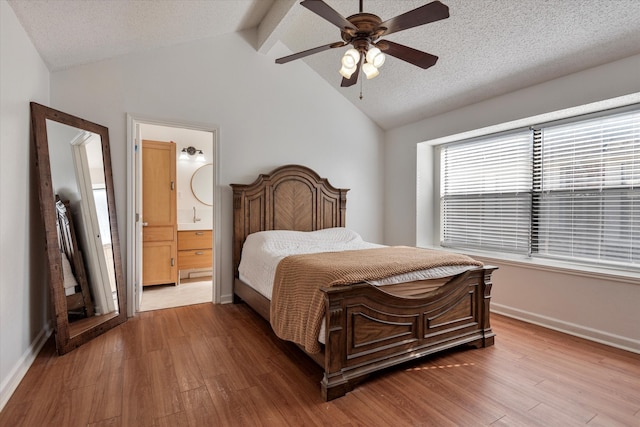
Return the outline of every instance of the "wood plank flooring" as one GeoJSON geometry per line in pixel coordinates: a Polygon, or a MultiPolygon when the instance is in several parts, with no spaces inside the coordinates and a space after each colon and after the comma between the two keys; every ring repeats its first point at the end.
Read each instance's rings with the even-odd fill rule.
{"type": "Polygon", "coordinates": [[[204,304],[143,313],[66,355],[57,357],[52,339],[47,344],[0,415],[0,426],[366,426],[640,426],[640,356],[493,314],[492,325],[497,335],[494,347],[451,351],[374,375],[343,397],[327,403],[320,400],[321,369],[295,346],[275,338],[266,322],[245,305],[220,305],[204,304]]]}

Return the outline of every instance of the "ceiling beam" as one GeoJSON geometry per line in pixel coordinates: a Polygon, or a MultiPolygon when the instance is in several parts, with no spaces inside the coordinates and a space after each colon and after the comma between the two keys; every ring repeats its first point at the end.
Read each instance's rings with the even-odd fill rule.
{"type": "Polygon", "coordinates": [[[280,38],[281,34],[287,26],[299,13],[302,8],[298,7],[297,0],[280,0],[275,1],[261,22],[258,27],[257,41],[256,50],[262,54],[266,54],[280,38]]]}

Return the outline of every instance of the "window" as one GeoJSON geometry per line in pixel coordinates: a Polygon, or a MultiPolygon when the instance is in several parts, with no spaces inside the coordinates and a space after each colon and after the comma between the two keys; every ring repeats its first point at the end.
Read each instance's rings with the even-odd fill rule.
{"type": "Polygon", "coordinates": [[[576,261],[631,265],[640,264],[640,109],[631,111],[621,111],[598,117],[584,118],[561,124],[544,124],[524,130],[445,145],[441,149],[441,171],[442,245],[448,247],[477,249],[524,254],[576,261]]]}
{"type": "Polygon", "coordinates": [[[441,198],[443,233],[441,244],[445,246],[465,248],[496,249],[504,252],[527,253],[529,248],[532,184],[532,140],[531,131],[525,130],[519,132],[479,139],[471,142],[456,143],[443,147],[441,154],[441,198]]]}

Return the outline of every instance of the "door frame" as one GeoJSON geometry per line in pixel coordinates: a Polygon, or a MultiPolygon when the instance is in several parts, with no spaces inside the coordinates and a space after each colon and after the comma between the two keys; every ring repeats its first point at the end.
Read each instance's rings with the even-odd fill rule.
{"type": "Polygon", "coordinates": [[[76,180],[81,197],[80,202],[80,213],[83,220],[81,225],[82,231],[81,239],[84,239],[85,247],[84,255],[87,272],[93,279],[93,286],[90,286],[94,299],[94,309],[97,314],[111,313],[116,310],[113,295],[113,287],[115,283],[109,274],[103,244],[103,234],[101,230],[94,195],[94,191],[87,152],[87,143],[97,140],[101,144],[99,135],[86,131],[77,136],[70,144],[76,175],[76,180]]]}
{"type": "Polygon", "coordinates": [[[139,126],[147,124],[202,131],[211,133],[213,142],[213,162],[214,167],[213,180],[213,270],[212,303],[220,304],[221,262],[220,244],[221,240],[220,225],[221,221],[220,208],[220,180],[219,131],[218,127],[206,124],[154,118],[137,114],[127,113],[127,122],[127,233],[126,237],[127,251],[127,317],[133,317],[139,311],[139,303],[142,291],[141,274],[142,263],[141,259],[142,243],[138,236],[141,231],[141,223],[139,219],[139,207],[141,203],[141,184],[142,160],[139,136],[139,126]]]}

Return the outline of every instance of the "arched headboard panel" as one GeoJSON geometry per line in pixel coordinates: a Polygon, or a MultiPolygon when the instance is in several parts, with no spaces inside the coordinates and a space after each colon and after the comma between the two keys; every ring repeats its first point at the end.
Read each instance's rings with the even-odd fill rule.
{"type": "Polygon", "coordinates": [[[345,226],[346,194],[349,190],[335,188],[329,182],[307,167],[299,165],[288,165],[277,168],[268,174],[261,174],[253,184],[231,184],[233,191],[233,219],[234,223],[233,246],[234,276],[238,278],[238,268],[243,244],[248,235],[259,231],[280,230],[311,231],[328,228],[345,226]]]}

